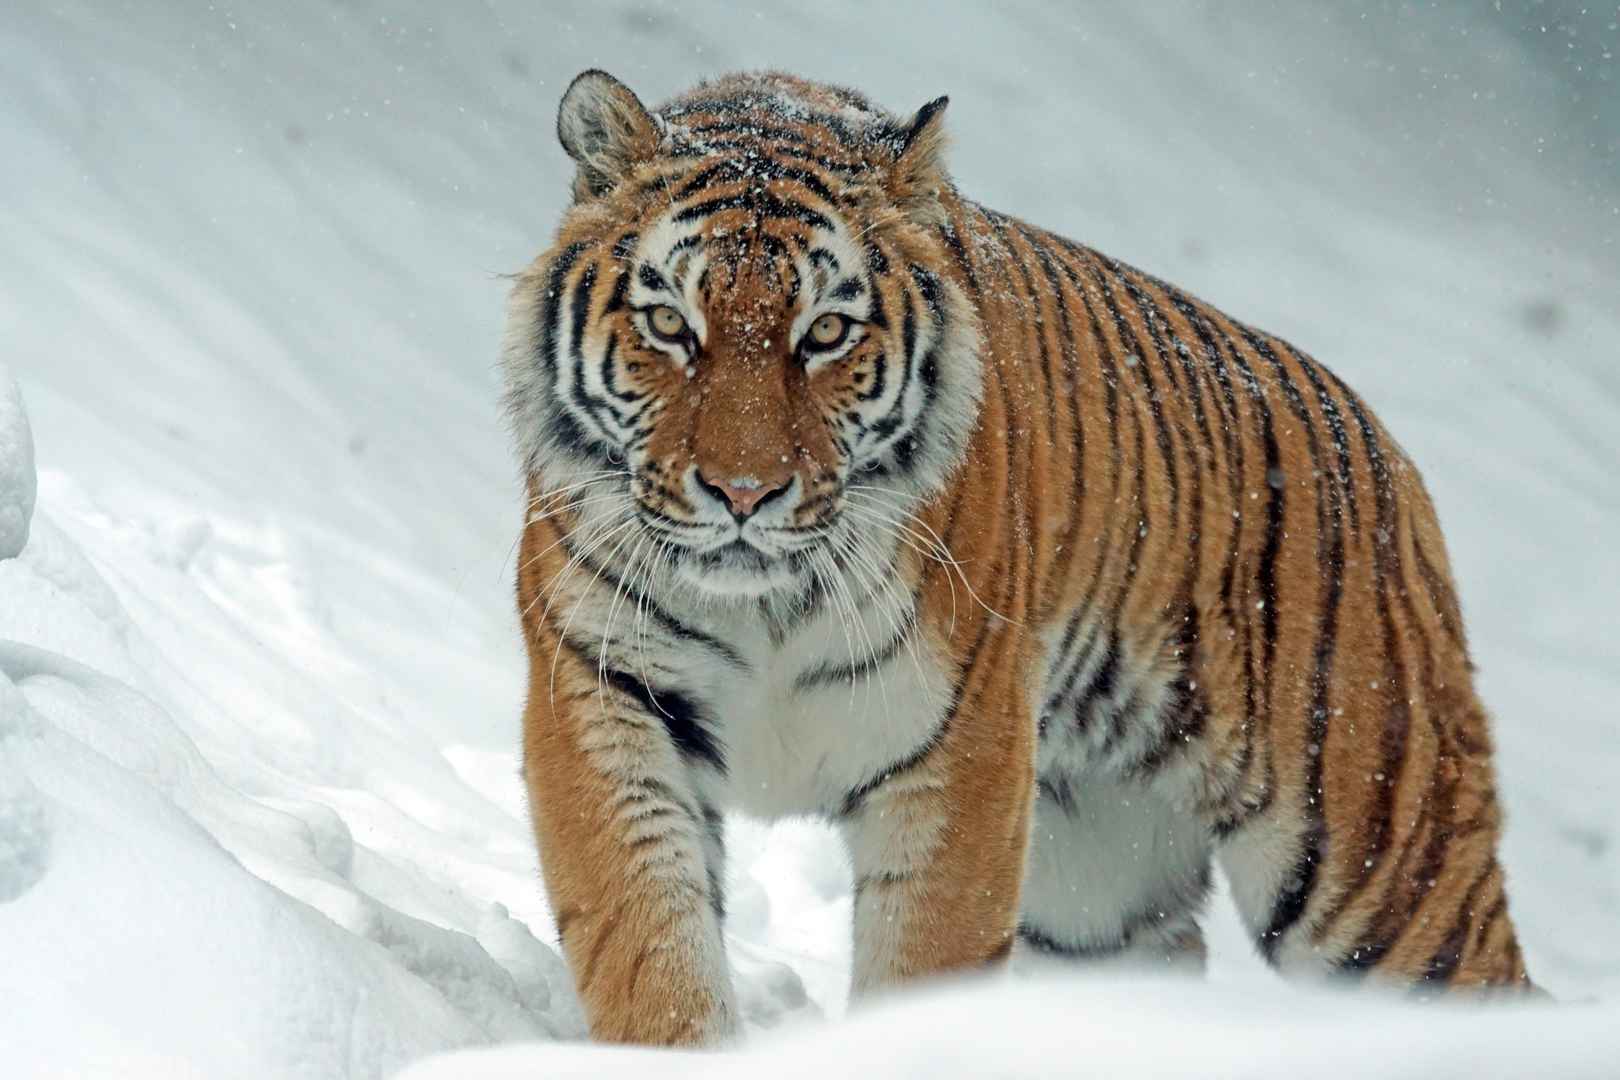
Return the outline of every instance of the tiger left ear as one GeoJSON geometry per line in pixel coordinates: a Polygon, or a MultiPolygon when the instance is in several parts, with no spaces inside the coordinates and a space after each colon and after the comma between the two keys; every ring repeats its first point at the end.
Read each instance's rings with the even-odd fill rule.
{"type": "Polygon", "coordinates": [[[579,166],[574,189],[576,200],[595,198],[610,192],[640,162],[655,156],[661,136],[658,122],[629,88],[608,73],[593,68],[578,75],[566,90],[558,107],[557,134],[563,147],[579,166]]]}
{"type": "Polygon", "coordinates": [[[926,104],[917,112],[908,127],[895,137],[896,159],[890,168],[888,186],[891,196],[912,216],[927,220],[939,216],[939,194],[950,185],[944,161],[946,138],[943,122],[943,114],[949,98],[942,96],[926,104]]]}

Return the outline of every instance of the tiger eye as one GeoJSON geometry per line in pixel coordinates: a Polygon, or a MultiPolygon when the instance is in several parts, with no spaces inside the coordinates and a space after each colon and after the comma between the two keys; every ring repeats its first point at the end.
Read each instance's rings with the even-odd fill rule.
{"type": "Polygon", "coordinates": [[[673,308],[666,305],[661,305],[651,309],[648,317],[650,326],[658,336],[672,340],[682,338],[687,331],[687,323],[683,316],[673,308]]]}
{"type": "Polygon", "coordinates": [[[836,314],[827,314],[816,319],[809,328],[808,337],[812,345],[821,348],[830,348],[841,342],[847,332],[848,321],[844,316],[836,314]]]}

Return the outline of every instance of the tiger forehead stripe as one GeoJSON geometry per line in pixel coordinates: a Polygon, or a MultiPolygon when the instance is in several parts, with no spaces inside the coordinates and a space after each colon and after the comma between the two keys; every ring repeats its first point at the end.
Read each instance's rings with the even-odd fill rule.
{"type": "MultiPolygon", "coordinates": [[[[688,103],[679,103],[663,110],[661,114],[667,121],[702,115],[750,117],[762,114],[802,126],[794,130],[822,135],[830,134],[847,149],[869,148],[877,141],[868,130],[852,126],[844,117],[826,111],[818,111],[803,103],[775,94],[724,99],[705,98],[688,103]]],[[[734,125],[730,133],[740,134],[746,131],[748,125],[746,121],[734,125]]],[[[879,114],[867,107],[874,117],[879,114]]]]}
{"type": "Polygon", "coordinates": [[[750,211],[760,219],[794,220],[821,229],[830,230],[834,228],[832,220],[823,213],[793,199],[776,195],[763,188],[750,188],[734,194],[712,198],[686,207],[676,213],[673,220],[678,223],[699,220],[726,210],[740,209],[750,211]]]}
{"type": "Polygon", "coordinates": [[[788,181],[798,184],[829,204],[846,202],[845,196],[832,190],[825,179],[811,170],[791,165],[767,157],[747,159],[726,158],[704,168],[686,180],[680,188],[673,193],[672,201],[681,201],[716,186],[732,183],[757,184],[763,181],[788,181]]]}

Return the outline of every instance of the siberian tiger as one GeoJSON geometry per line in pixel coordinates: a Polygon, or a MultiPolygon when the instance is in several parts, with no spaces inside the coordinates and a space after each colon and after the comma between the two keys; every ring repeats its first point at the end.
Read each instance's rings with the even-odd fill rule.
{"type": "Polygon", "coordinates": [[[840,826],[854,867],[854,992],[1005,960],[1202,965],[1199,917],[1218,857],[1258,950],[1283,972],[1368,976],[1427,987],[1530,987],[1504,894],[1489,738],[1436,515],[1416,470],[1366,406],[1338,377],[1294,347],[1119,261],[961,197],[944,169],[943,97],[900,120],[853,92],[770,72],[710,81],[654,111],[608,74],[588,70],[563,95],[557,132],[579,169],[556,241],[515,282],[504,349],[507,401],[530,494],[516,585],[530,665],[523,762],[546,884],[564,950],[596,1038],[694,1045],[724,1039],[738,1024],[722,938],[722,814],[818,815],[840,826]]]}

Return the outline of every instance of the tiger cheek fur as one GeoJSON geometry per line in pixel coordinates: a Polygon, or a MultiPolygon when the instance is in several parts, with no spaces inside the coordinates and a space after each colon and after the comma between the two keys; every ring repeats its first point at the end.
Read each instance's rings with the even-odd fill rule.
{"type": "Polygon", "coordinates": [[[653,112],[611,76],[588,71],[563,96],[558,135],[580,169],[560,235],[513,289],[506,345],[507,400],[530,489],[517,589],[530,666],[523,760],[547,888],[572,973],[597,1038],[663,1044],[713,1044],[737,1028],[723,941],[723,813],[822,815],[844,831],[854,869],[855,990],[1001,962],[1201,967],[1200,914],[1218,858],[1260,953],[1282,971],[1442,988],[1530,988],[1505,901],[1490,745],[1439,527],[1419,477],[1399,447],[1347,385],[1304,353],[1120,262],[961,198],[943,168],[943,98],[900,120],[853,92],[771,73],[707,83],[653,112]]]}

